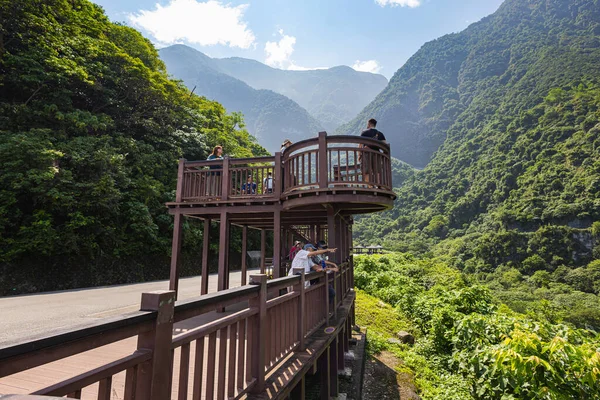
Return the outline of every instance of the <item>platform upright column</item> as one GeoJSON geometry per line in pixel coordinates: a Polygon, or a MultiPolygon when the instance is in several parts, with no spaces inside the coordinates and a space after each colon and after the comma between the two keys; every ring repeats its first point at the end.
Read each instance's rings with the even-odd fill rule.
{"type": "Polygon", "coordinates": [[[281,210],[278,209],[274,211],[274,229],[273,252],[273,278],[280,278],[281,253],[281,210]]]}
{"type": "Polygon", "coordinates": [[[220,215],[220,225],[219,248],[218,271],[218,291],[227,289],[229,285],[229,268],[228,264],[229,242],[229,234],[230,228],[229,215],[226,211],[222,211],[220,215]]]}
{"type": "Polygon", "coordinates": [[[201,295],[208,294],[208,275],[208,255],[210,247],[210,229],[211,219],[204,219],[203,244],[202,260],[201,281],[201,295]]]}
{"type": "Polygon", "coordinates": [[[247,265],[246,261],[247,249],[247,233],[248,227],[244,225],[242,228],[242,248],[241,253],[242,251],[241,258],[241,284],[242,286],[246,285],[247,281],[247,265]]]}
{"type": "Polygon", "coordinates": [[[175,214],[174,223],[173,235],[172,242],[172,249],[170,271],[170,275],[169,290],[175,291],[175,298],[177,298],[178,289],[179,271],[179,262],[181,249],[182,235],[182,223],[183,217],[179,212],[175,214]]]}
{"type": "Polygon", "coordinates": [[[261,238],[260,269],[260,273],[263,274],[265,273],[266,255],[266,231],[265,229],[261,229],[261,238]]]}

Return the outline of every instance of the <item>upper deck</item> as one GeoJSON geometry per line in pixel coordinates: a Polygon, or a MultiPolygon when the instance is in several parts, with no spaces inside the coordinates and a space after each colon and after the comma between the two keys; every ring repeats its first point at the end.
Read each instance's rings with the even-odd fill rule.
{"type": "Polygon", "coordinates": [[[209,214],[216,211],[215,207],[242,208],[249,210],[249,206],[279,204],[283,211],[306,208],[316,204],[335,204],[337,208],[347,214],[359,214],[379,211],[391,208],[396,197],[392,187],[390,148],[388,144],[373,139],[356,136],[329,136],[323,131],[318,137],[296,142],[282,154],[277,152],[275,156],[239,159],[226,159],[215,161],[180,161],[176,197],[176,201],[167,204],[174,214],[176,209],[185,214],[209,214]]]}

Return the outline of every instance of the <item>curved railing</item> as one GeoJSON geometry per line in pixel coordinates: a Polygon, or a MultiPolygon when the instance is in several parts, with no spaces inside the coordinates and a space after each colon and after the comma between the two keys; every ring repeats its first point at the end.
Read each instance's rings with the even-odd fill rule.
{"type": "Polygon", "coordinates": [[[318,137],[300,141],[290,146],[283,154],[277,152],[274,156],[239,159],[228,159],[213,161],[188,161],[180,160],[176,202],[195,202],[218,201],[278,200],[283,196],[309,191],[369,189],[393,193],[390,151],[390,146],[378,140],[356,136],[327,136],[326,132],[320,132],[318,137]]]}
{"type": "Polygon", "coordinates": [[[392,191],[390,148],[389,145],[378,140],[354,136],[327,136],[325,132],[321,132],[318,138],[310,139],[295,143],[286,150],[282,158],[283,168],[283,193],[288,194],[294,191],[300,190],[343,188],[373,188],[392,191]]]}

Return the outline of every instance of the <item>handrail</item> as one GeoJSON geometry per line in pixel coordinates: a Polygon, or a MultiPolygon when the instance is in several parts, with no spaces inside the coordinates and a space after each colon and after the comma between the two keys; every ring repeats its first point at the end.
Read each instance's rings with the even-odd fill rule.
{"type": "Polygon", "coordinates": [[[318,137],[306,139],[293,144],[282,153],[277,153],[273,156],[203,161],[181,161],[178,188],[177,202],[199,202],[255,199],[259,201],[269,200],[273,201],[284,200],[286,196],[296,193],[306,194],[331,189],[352,191],[358,189],[371,188],[379,192],[389,192],[393,197],[390,145],[376,139],[349,135],[337,135],[329,136],[324,132],[320,132],[318,137]],[[272,180],[269,185],[265,184],[269,172],[272,180]]]}

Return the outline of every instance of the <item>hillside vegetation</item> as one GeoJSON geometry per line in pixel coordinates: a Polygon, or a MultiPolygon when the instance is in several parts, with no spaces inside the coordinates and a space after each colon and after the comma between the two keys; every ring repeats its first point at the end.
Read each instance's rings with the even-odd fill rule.
{"type": "MultiPolygon", "coordinates": [[[[0,63],[0,252],[0,295],[131,281],[140,281],[167,277],[171,243],[172,221],[163,204],[174,199],[178,158],[204,159],[213,145],[223,144],[227,154],[234,156],[253,156],[267,153],[244,128],[240,114],[228,114],[220,104],[193,95],[181,84],[167,78],[165,67],[151,43],[131,28],[110,22],[99,7],[85,0],[33,1],[1,2],[0,63]]],[[[191,222],[186,227],[184,250],[201,237],[191,222]]]]}
{"type": "MultiPolygon", "coordinates": [[[[510,76],[496,76],[480,80],[476,86],[493,92],[480,92],[448,131],[447,139],[426,168],[413,174],[397,191],[398,197],[393,211],[360,219],[354,230],[357,242],[367,242],[374,237],[384,238],[386,248],[447,257],[448,262],[466,272],[475,273],[484,281],[490,274],[515,273],[524,276],[552,276],[560,283],[573,274],[585,274],[585,268],[599,258],[600,220],[600,89],[597,80],[600,64],[600,7],[596,1],[580,0],[569,2],[507,0],[497,13],[478,24],[479,30],[488,25],[497,26],[494,37],[503,38],[515,25],[524,36],[514,40],[520,42],[536,36],[546,45],[531,53],[520,47],[523,63],[538,56],[534,65],[524,65],[519,79],[514,80],[517,64],[510,68],[510,76]],[[547,38],[540,38],[544,30],[553,33],[547,38]]],[[[477,53],[480,60],[496,59],[496,51],[477,53]]],[[[584,287],[585,293],[599,293],[590,280],[584,287]]],[[[493,37],[480,36],[482,42],[493,37]]]]}
{"type": "Polygon", "coordinates": [[[484,138],[492,136],[491,127],[503,130],[512,117],[535,106],[552,89],[599,76],[600,72],[599,52],[600,40],[600,6],[596,0],[506,0],[496,13],[476,23],[459,33],[447,35],[426,44],[397,71],[384,91],[353,120],[338,129],[338,133],[357,134],[368,118],[374,117],[380,121],[378,125],[392,144],[392,152],[394,156],[417,167],[425,167],[443,143],[442,152],[435,157],[439,160],[449,157],[459,145],[470,141],[485,146],[484,138]]]}
{"type": "MultiPolygon", "coordinates": [[[[433,400],[492,399],[542,399],[546,400],[573,399],[594,399],[600,397],[600,336],[594,331],[577,328],[565,319],[572,306],[559,302],[550,304],[538,290],[534,279],[528,279],[524,285],[528,286],[536,299],[529,302],[532,308],[527,314],[512,311],[497,296],[497,291],[473,281],[472,277],[462,273],[442,260],[416,257],[407,253],[355,257],[355,283],[358,289],[357,302],[357,323],[368,331],[368,348],[372,354],[385,350],[394,354],[402,360],[396,371],[405,379],[411,375],[421,398],[433,400]],[[395,337],[400,329],[415,335],[415,346],[388,340],[395,337]]],[[[571,289],[570,297],[583,294],[571,289]]],[[[594,295],[597,308],[599,299],[594,295]]]]}

